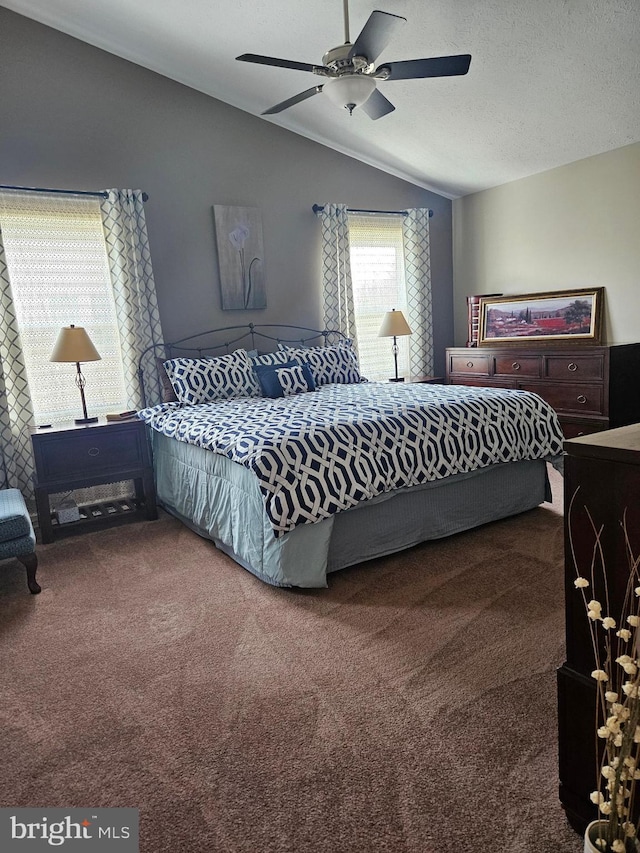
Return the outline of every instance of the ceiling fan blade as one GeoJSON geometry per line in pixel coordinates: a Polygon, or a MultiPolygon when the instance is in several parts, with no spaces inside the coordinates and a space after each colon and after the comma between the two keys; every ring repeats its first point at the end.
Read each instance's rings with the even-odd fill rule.
{"type": "Polygon", "coordinates": [[[385,48],[400,25],[406,22],[406,18],[381,11],[373,11],[349,52],[349,58],[356,56],[364,56],[370,64],[375,61],[385,48]]]}
{"type": "Polygon", "coordinates": [[[322,74],[322,75],[333,74],[328,67],[294,61],[259,55],[246,53],[236,57],[236,60],[241,61],[305,71],[322,74]]]}
{"type": "Polygon", "coordinates": [[[377,88],[360,108],[372,119],[377,119],[395,110],[395,107],[377,88]]]}
{"type": "Polygon", "coordinates": [[[319,93],[322,92],[323,87],[322,85],[318,85],[302,92],[276,105],[261,113],[263,115],[269,115],[278,113],[319,93]]]}
{"type": "Polygon", "coordinates": [[[468,72],[471,60],[471,54],[458,55],[385,63],[376,69],[373,76],[388,80],[409,79],[463,75],[468,72]]]}

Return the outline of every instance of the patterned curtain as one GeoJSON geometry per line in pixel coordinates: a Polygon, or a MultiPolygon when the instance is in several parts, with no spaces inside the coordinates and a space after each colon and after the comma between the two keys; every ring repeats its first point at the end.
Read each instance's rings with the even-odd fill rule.
{"type": "Polygon", "coordinates": [[[429,210],[420,209],[409,209],[403,221],[404,254],[405,262],[405,275],[407,294],[408,322],[413,334],[409,337],[410,353],[410,370],[412,376],[424,376],[433,375],[433,340],[429,225],[429,210]]]}
{"type": "Polygon", "coordinates": [[[34,423],[34,416],[12,295],[1,232],[0,230],[0,316],[2,320],[2,332],[0,336],[0,488],[18,488],[26,499],[33,498],[33,465],[29,429],[34,423]]]}
{"type": "Polygon", "coordinates": [[[347,205],[327,204],[317,213],[321,220],[322,232],[322,273],[324,324],[325,329],[337,329],[353,340],[353,346],[357,347],[353,294],[351,277],[349,231],[347,205]]]}
{"type": "MultiPolygon", "coordinates": [[[[141,190],[111,189],[101,205],[107,252],[113,287],[127,394],[131,408],[141,408],[143,403],[138,380],[138,362],[145,349],[153,344],[163,344],[163,339],[152,268],[142,194],[141,190]]],[[[147,389],[150,378],[157,376],[153,350],[145,355],[143,367],[147,389]]],[[[152,402],[162,399],[158,378],[157,394],[152,402]]]]}

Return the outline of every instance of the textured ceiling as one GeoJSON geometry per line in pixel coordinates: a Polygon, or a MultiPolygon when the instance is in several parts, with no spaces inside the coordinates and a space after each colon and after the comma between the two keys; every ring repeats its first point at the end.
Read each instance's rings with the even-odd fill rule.
{"type": "MultiPolygon", "coordinates": [[[[376,63],[471,52],[471,69],[465,77],[380,82],[380,91],[396,105],[396,111],[374,122],[357,109],[351,117],[321,94],[276,115],[262,118],[444,195],[456,197],[640,141],[640,0],[378,0],[350,0],[350,35],[353,42],[374,7],[408,18],[376,63]]],[[[6,7],[257,115],[267,108],[323,81],[308,72],[240,63],[234,57],[247,52],[319,64],[325,51],[344,42],[342,0],[63,0],[0,0],[6,7]]]]}

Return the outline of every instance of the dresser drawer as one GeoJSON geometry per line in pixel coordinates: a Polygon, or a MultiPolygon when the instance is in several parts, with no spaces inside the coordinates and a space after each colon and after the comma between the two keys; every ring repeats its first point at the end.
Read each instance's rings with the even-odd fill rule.
{"type": "Polygon", "coordinates": [[[533,357],[529,356],[519,357],[515,352],[514,355],[499,355],[494,358],[494,372],[497,375],[540,377],[542,361],[540,357],[533,357]]]}
{"type": "Polygon", "coordinates": [[[112,471],[121,476],[123,471],[139,469],[149,464],[147,460],[146,436],[144,430],[144,424],[140,422],[141,428],[120,428],[116,425],[69,432],[52,433],[46,436],[39,436],[39,441],[34,443],[34,449],[37,457],[37,474],[39,483],[44,484],[61,479],[68,481],[106,474],[112,471]]]}
{"type": "Polygon", "coordinates": [[[451,373],[476,375],[480,374],[489,376],[489,355],[452,355],[450,358],[450,364],[449,369],[451,373]]]}
{"type": "Polygon", "coordinates": [[[604,356],[599,354],[582,356],[574,354],[565,356],[547,356],[546,361],[546,376],[550,379],[559,379],[580,382],[595,380],[600,380],[604,378],[604,356]]]}
{"type": "Polygon", "coordinates": [[[477,377],[460,377],[451,376],[448,384],[455,385],[473,387],[517,388],[515,380],[510,380],[505,378],[500,379],[477,377]]]}
{"type": "Polygon", "coordinates": [[[559,418],[565,439],[569,439],[600,432],[608,428],[608,420],[582,420],[578,419],[561,417],[559,418]]]}
{"type": "Polygon", "coordinates": [[[604,414],[603,388],[601,384],[591,384],[539,382],[519,382],[517,387],[522,390],[534,392],[544,399],[558,412],[578,412],[588,414],[600,415],[604,414]]]}

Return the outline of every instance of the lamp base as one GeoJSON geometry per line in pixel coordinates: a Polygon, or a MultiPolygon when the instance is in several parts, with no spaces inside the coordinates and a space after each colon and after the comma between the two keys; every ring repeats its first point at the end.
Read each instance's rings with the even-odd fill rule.
{"type": "Polygon", "coordinates": [[[73,421],[77,425],[96,423],[99,421],[98,417],[77,418],[73,421]]]}
{"type": "Polygon", "coordinates": [[[387,381],[392,382],[404,382],[406,378],[402,377],[398,377],[400,378],[391,378],[387,381]]]}

